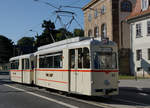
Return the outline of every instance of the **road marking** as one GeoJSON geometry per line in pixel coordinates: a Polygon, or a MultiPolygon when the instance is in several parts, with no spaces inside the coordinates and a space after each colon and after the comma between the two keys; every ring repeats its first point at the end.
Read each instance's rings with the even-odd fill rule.
{"type": "Polygon", "coordinates": [[[61,101],[56,100],[51,98],[46,97],[32,92],[27,91],[23,89],[18,88],[5,84],[5,86],[12,88],[17,90],[22,91],[35,96],[42,98],[49,101],[57,103],[70,108],[79,108],[79,107],[68,104],[61,101]]]}
{"type": "MultiPolygon", "coordinates": [[[[66,106],[70,108],[79,108],[79,107],[68,104],[65,103],[60,101],[56,100],[43,96],[30,92],[19,88],[17,88],[6,84],[4,85],[18,90],[23,91],[29,94],[31,94],[35,96],[40,97],[47,100],[60,104],[66,106]]],[[[115,108],[117,107],[113,106],[103,103],[96,103],[91,101],[87,101],[86,99],[86,101],[81,99],[77,99],[72,97],[69,97],[62,95],[54,93],[49,93],[51,94],[63,97],[74,100],[81,102],[86,103],[90,105],[90,104],[93,105],[105,108],[115,108]]],[[[149,104],[139,103],[127,100],[116,98],[115,100],[113,97],[113,100],[125,102],[139,105],[146,106],[150,106],[149,104]]]]}
{"type": "Polygon", "coordinates": [[[147,104],[135,102],[127,100],[116,98],[117,99],[113,99],[113,100],[125,102],[135,104],[145,106],[150,106],[150,104],[147,104]]]}
{"type": "Polygon", "coordinates": [[[139,94],[144,96],[148,96],[148,94],[144,93],[139,93],[139,94]]]}
{"type": "Polygon", "coordinates": [[[74,100],[79,102],[86,103],[87,104],[96,106],[106,108],[116,108],[116,107],[103,103],[95,103],[91,101],[86,100],[86,101],[78,98],[78,99],[72,97],[68,97],[64,95],[62,95],[55,93],[49,93],[51,94],[63,97],[65,98],[74,100]]]}

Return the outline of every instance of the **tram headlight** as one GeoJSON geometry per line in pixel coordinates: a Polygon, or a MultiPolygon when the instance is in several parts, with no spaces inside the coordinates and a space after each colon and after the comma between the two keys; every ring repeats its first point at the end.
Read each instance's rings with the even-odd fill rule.
{"type": "Polygon", "coordinates": [[[106,80],[104,81],[104,85],[108,86],[109,84],[110,86],[110,81],[106,80]]]}

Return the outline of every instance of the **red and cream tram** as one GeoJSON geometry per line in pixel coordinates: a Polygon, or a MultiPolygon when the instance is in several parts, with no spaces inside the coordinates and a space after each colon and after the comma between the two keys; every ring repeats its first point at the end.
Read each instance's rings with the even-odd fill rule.
{"type": "Polygon", "coordinates": [[[33,83],[36,85],[48,88],[56,89],[62,91],[78,94],[93,96],[110,95],[117,95],[119,91],[118,90],[118,76],[119,68],[118,70],[117,46],[114,42],[110,41],[105,41],[107,40],[101,41],[100,39],[88,38],[84,38],[78,37],[69,39],[68,39],[51,44],[39,47],[37,52],[33,54],[24,55],[16,57],[10,58],[11,66],[11,80],[15,82],[25,83],[29,84],[33,83]]]}

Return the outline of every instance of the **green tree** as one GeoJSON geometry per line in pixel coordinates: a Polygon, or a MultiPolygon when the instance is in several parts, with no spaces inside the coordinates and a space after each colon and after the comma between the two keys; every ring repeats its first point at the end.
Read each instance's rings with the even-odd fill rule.
{"type": "Polygon", "coordinates": [[[80,37],[84,37],[84,30],[82,29],[74,29],[73,34],[76,38],[78,35],[80,37]]]}
{"type": "Polygon", "coordinates": [[[34,52],[34,38],[32,37],[25,37],[21,38],[20,40],[18,40],[17,44],[19,52],[19,56],[21,54],[26,54],[34,52]]]}
{"type": "Polygon", "coordinates": [[[56,37],[56,41],[59,41],[64,40],[64,39],[73,37],[73,34],[65,29],[63,28],[61,28],[57,30],[56,37]]]}
{"type": "Polygon", "coordinates": [[[52,20],[45,21],[47,20],[44,20],[42,26],[43,30],[44,29],[41,35],[35,37],[37,38],[35,43],[36,47],[37,47],[48,44],[55,42],[56,34],[55,26],[53,22],[50,21],[52,20]]]}
{"type": "Polygon", "coordinates": [[[0,35],[0,63],[5,63],[9,62],[9,58],[13,56],[13,44],[12,40],[11,40],[4,36],[0,35]]]}

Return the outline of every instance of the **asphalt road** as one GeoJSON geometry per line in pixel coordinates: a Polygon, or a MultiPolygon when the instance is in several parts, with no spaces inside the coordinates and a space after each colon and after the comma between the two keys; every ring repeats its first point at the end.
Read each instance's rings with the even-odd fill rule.
{"type": "MultiPolygon", "coordinates": [[[[9,79],[9,75],[5,74],[0,74],[0,108],[150,108],[150,94],[146,92],[147,93],[144,92],[140,89],[133,86],[128,86],[121,83],[120,88],[120,94],[111,98],[101,97],[91,97],[75,95],[67,95],[69,96],[64,95],[60,95],[58,92],[50,90],[46,90],[45,88],[32,87],[27,85],[23,85],[15,83],[12,83],[9,79]]],[[[144,82],[147,83],[147,82],[148,81],[144,82]]]]}

